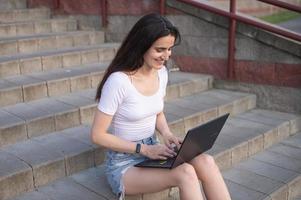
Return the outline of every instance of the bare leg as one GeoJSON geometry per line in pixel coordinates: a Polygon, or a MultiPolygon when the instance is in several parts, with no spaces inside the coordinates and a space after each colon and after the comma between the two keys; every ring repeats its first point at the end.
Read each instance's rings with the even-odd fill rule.
{"type": "Polygon", "coordinates": [[[131,168],[124,174],[123,181],[125,188],[125,193],[128,195],[133,195],[137,194],[158,192],[171,187],[179,186],[181,200],[203,200],[197,175],[192,165],[185,163],[171,170],[165,169],[140,168],[134,167],[131,168]]]}
{"type": "Polygon", "coordinates": [[[208,200],[229,200],[231,199],[230,195],[223,178],[220,171],[213,158],[213,157],[207,154],[201,154],[193,159],[190,163],[194,167],[198,177],[201,180],[203,188],[205,195],[208,200]]]}

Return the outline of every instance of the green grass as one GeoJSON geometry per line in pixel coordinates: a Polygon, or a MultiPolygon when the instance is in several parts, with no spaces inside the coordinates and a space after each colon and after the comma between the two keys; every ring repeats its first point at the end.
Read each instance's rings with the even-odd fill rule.
{"type": "Polygon", "coordinates": [[[259,18],[265,21],[269,22],[273,24],[277,24],[283,22],[300,17],[301,17],[301,14],[296,12],[288,11],[282,11],[284,12],[279,12],[279,13],[266,16],[262,17],[259,18]]]}

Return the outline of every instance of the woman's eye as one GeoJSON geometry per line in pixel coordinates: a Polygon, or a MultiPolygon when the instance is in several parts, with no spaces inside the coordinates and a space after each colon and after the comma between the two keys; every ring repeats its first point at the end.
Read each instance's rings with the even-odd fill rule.
{"type": "Polygon", "coordinates": [[[169,49],[165,48],[159,48],[155,50],[157,51],[155,52],[161,53],[165,51],[170,52],[172,51],[172,48],[167,48],[169,49]]]}

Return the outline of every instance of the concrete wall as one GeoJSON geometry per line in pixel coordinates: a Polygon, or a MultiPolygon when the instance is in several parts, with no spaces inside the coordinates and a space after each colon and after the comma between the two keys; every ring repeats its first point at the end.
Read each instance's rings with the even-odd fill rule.
{"type": "Polygon", "coordinates": [[[270,85],[254,84],[236,81],[214,80],[214,88],[224,89],[238,91],[246,92],[256,94],[257,98],[257,107],[264,109],[274,110],[299,114],[301,114],[301,90],[297,88],[285,87],[274,86],[270,85]]]}

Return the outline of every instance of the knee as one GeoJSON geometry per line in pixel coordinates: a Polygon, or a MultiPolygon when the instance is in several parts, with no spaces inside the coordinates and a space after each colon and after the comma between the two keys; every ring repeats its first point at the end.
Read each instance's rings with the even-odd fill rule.
{"type": "Polygon", "coordinates": [[[198,180],[196,172],[194,168],[191,164],[185,163],[177,167],[177,169],[175,173],[177,174],[177,178],[178,182],[183,182],[195,180],[198,180]]]}
{"type": "Polygon", "coordinates": [[[199,167],[201,167],[207,170],[209,169],[210,170],[214,169],[218,169],[218,168],[214,159],[211,155],[206,154],[202,154],[194,158],[192,162],[193,162],[193,164],[199,167]]]}

